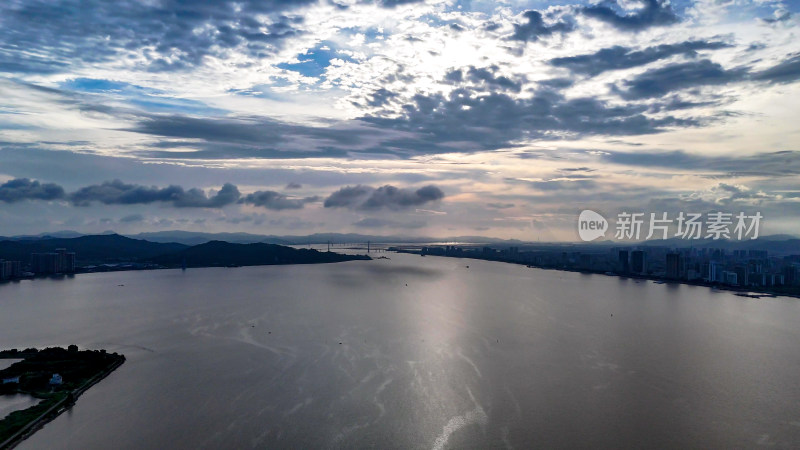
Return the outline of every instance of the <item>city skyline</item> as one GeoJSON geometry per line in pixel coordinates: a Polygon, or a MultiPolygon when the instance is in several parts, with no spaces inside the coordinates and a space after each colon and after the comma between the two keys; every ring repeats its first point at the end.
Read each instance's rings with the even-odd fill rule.
{"type": "Polygon", "coordinates": [[[384,1],[380,2],[223,2],[213,5],[168,0],[140,3],[64,2],[4,2],[0,13],[0,236],[74,230],[88,234],[112,230],[125,234],[178,229],[201,232],[239,231],[267,235],[303,235],[324,232],[441,237],[478,235],[534,241],[577,241],[577,214],[588,208],[612,217],[624,211],[662,214],[725,212],[763,215],[760,235],[795,234],[800,213],[800,133],[794,119],[800,99],[800,46],[797,42],[798,6],[790,2],[757,0],[725,4],[711,1],[525,2],[384,1]]]}

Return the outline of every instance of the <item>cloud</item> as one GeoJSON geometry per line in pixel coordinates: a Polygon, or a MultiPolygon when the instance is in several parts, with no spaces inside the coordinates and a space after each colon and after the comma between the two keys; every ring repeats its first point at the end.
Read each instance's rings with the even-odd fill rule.
{"type": "Polygon", "coordinates": [[[177,114],[140,114],[134,117],[135,125],[124,130],[152,136],[168,138],[152,146],[163,150],[145,150],[137,153],[144,157],[190,159],[269,158],[346,157],[350,150],[357,150],[364,145],[364,141],[379,134],[381,130],[371,129],[357,123],[339,123],[329,126],[299,125],[280,121],[265,117],[194,117],[177,114]],[[173,147],[196,148],[194,152],[173,152],[168,150],[173,147]]]}
{"type": "Polygon", "coordinates": [[[513,80],[503,75],[497,76],[496,72],[500,69],[496,64],[488,67],[478,68],[474,66],[470,66],[464,71],[460,69],[456,69],[451,71],[446,74],[445,79],[450,82],[459,83],[465,81],[469,81],[488,91],[497,90],[507,90],[518,93],[521,89],[521,82],[513,80]]]}
{"type": "Polygon", "coordinates": [[[429,185],[415,190],[387,185],[377,188],[361,185],[355,186],[346,186],[331,194],[324,202],[325,208],[338,208],[342,207],[363,210],[376,210],[380,209],[401,210],[441,200],[446,196],[441,189],[433,185],[429,185]]]}
{"type": "Polygon", "coordinates": [[[678,169],[685,171],[705,171],[721,173],[726,173],[737,176],[766,176],[771,177],[800,175],[800,151],[788,151],[783,151],[737,156],[732,155],[720,156],[714,156],[690,153],[684,151],[650,152],[641,151],[635,152],[605,152],[599,156],[602,161],[632,166],[645,167],[658,167],[678,169]]]}
{"type": "Polygon", "coordinates": [[[306,203],[317,201],[321,198],[317,197],[292,198],[280,193],[273,191],[257,191],[243,197],[238,203],[251,204],[273,210],[302,209],[306,203]]]}
{"type": "Polygon", "coordinates": [[[785,5],[778,3],[777,6],[778,6],[773,13],[773,18],[761,18],[762,21],[768,24],[775,24],[788,21],[794,16],[791,12],[787,10],[785,5]]]}
{"type": "MultiPolygon", "coordinates": [[[[603,4],[594,5],[580,8],[579,12],[586,16],[608,24],[622,31],[637,32],[653,26],[660,26],[671,25],[679,21],[678,16],[674,13],[668,0],[641,0],[643,7],[636,12],[620,15],[612,8],[603,4]]],[[[616,1],[610,0],[608,4],[619,6],[616,1]]]]}
{"type": "Polygon", "coordinates": [[[376,218],[365,218],[353,223],[353,226],[364,228],[398,228],[415,229],[425,227],[426,223],[421,221],[411,222],[399,222],[391,220],[376,218]]]}
{"type": "Polygon", "coordinates": [[[65,195],[64,189],[58,185],[50,183],[44,183],[26,178],[19,178],[8,181],[0,186],[0,201],[8,203],[13,203],[25,200],[55,200],[63,198],[65,195]]]}
{"type": "Polygon", "coordinates": [[[752,79],[759,81],[765,81],[775,83],[788,83],[800,80],[800,54],[794,54],[787,59],[768,69],[753,74],[752,79]]]}
{"type": "Polygon", "coordinates": [[[538,190],[547,192],[554,191],[578,191],[598,188],[602,186],[597,181],[586,179],[550,179],[552,180],[532,181],[528,181],[528,185],[538,190]]]}
{"type": "Polygon", "coordinates": [[[118,221],[121,223],[136,223],[144,221],[144,216],[140,214],[132,214],[123,217],[118,221]]]}
{"type": "Polygon", "coordinates": [[[637,99],[657,97],[662,96],[670,92],[689,88],[713,85],[722,85],[733,82],[741,81],[747,79],[747,68],[726,69],[719,64],[706,59],[698,61],[671,64],[665,67],[649,70],[624,83],[626,90],[620,92],[625,99],[637,99]]]}
{"type": "Polygon", "coordinates": [[[301,35],[304,31],[298,28],[301,19],[286,13],[317,0],[277,1],[238,0],[207,2],[193,2],[181,0],[166,0],[158,2],[121,1],[111,4],[102,0],[54,0],[45,4],[39,1],[0,3],[0,71],[19,73],[49,73],[69,70],[76,64],[94,65],[135,54],[142,69],[156,72],[188,69],[202,64],[207,57],[222,57],[233,49],[254,56],[274,53],[281,48],[285,40],[301,35]]]}
{"type": "Polygon", "coordinates": [[[420,138],[387,139],[382,142],[382,148],[404,150],[409,154],[488,150],[513,147],[516,140],[549,138],[553,139],[578,138],[593,135],[633,135],[659,133],[668,127],[689,127],[701,125],[701,121],[689,118],[678,118],[667,115],[656,118],[645,115],[647,105],[612,105],[605,101],[594,97],[578,97],[567,99],[560,93],[547,89],[540,90],[530,97],[516,98],[501,92],[475,93],[460,87],[449,94],[414,95],[412,103],[404,105],[403,114],[398,117],[363,117],[362,120],[382,128],[404,131],[420,138]]]}
{"type": "Polygon", "coordinates": [[[712,50],[730,47],[727,43],[716,41],[687,41],[677,44],[664,44],[650,47],[640,50],[635,50],[629,47],[617,46],[602,49],[594,53],[567,57],[555,58],[550,60],[550,64],[557,67],[564,67],[575,73],[594,76],[606,71],[625,69],[644,65],[676,55],[682,55],[692,57],[696,56],[698,50],[712,50]]]}
{"type": "Polygon", "coordinates": [[[380,88],[372,92],[371,96],[367,102],[368,105],[374,107],[379,107],[383,106],[387,104],[394,98],[399,95],[384,88],[380,88]]]}
{"type": "Polygon", "coordinates": [[[294,182],[290,182],[286,185],[286,189],[301,189],[302,187],[302,185],[298,183],[294,182]]]}
{"type": "Polygon", "coordinates": [[[344,187],[338,190],[325,199],[324,203],[324,207],[329,208],[340,208],[338,207],[354,208],[361,204],[368,195],[374,191],[374,188],[368,186],[359,185],[344,187]]]}
{"type": "Polygon", "coordinates": [[[544,24],[543,16],[539,11],[531,10],[527,10],[522,15],[527,22],[514,24],[514,32],[508,39],[522,41],[536,41],[541,37],[550,35],[554,33],[565,33],[573,30],[573,25],[560,21],[556,22],[551,25],[544,24]]]}
{"type": "Polygon", "coordinates": [[[174,206],[179,207],[191,207],[214,208],[220,208],[236,202],[240,197],[240,193],[235,185],[226,182],[221,189],[214,194],[207,196],[204,191],[196,188],[189,189],[186,193],[173,201],[174,206]]]}
{"type": "Polygon", "coordinates": [[[388,8],[393,8],[404,5],[418,3],[419,3],[425,0],[379,0],[378,3],[382,6],[388,8]]]}
{"type": "Polygon", "coordinates": [[[719,183],[710,189],[710,193],[715,197],[715,202],[719,204],[730,204],[739,201],[743,201],[759,203],[765,200],[772,200],[777,197],[767,194],[762,191],[755,191],[744,185],[737,185],[726,183],[719,183]]]}
{"type": "Polygon", "coordinates": [[[440,188],[432,185],[426,186],[415,191],[399,188],[389,185],[385,185],[375,190],[360,207],[363,209],[379,209],[383,208],[396,209],[403,209],[414,206],[418,206],[443,199],[445,195],[440,188]]]}
{"type": "Polygon", "coordinates": [[[490,208],[497,209],[507,209],[515,207],[515,203],[500,203],[496,202],[494,203],[487,203],[486,206],[490,208]]]}
{"type": "Polygon", "coordinates": [[[69,195],[69,199],[77,206],[87,206],[94,201],[106,204],[147,204],[157,202],[171,203],[174,207],[185,208],[220,208],[236,202],[239,198],[240,194],[236,186],[227,183],[215,194],[208,196],[203,190],[195,188],[184,190],[181,186],[173,185],[163,188],[145,186],[125,183],[119,180],[114,180],[84,187],[69,195]]]}

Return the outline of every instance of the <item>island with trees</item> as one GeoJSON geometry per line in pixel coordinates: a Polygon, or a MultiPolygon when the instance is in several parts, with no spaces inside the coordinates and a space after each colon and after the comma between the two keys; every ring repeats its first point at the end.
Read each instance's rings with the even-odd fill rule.
{"type": "Polygon", "coordinates": [[[0,351],[0,359],[19,359],[15,363],[0,371],[0,395],[26,394],[40,400],[37,404],[26,409],[12,412],[0,421],[0,450],[13,447],[71,406],[81,394],[108,375],[125,361],[125,356],[115,353],[108,353],[104,350],[79,350],[77,346],[71,344],[67,349],[55,347],[38,350],[34,348],[22,350],[13,349],[0,351]]]}

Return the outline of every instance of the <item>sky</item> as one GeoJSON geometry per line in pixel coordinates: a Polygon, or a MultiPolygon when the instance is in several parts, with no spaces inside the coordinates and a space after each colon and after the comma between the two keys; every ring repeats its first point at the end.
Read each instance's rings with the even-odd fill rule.
{"type": "Polygon", "coordinates": [[[125,234],[169,230],[296,235],[330,232],[441,237],[477,235],[533,241],[577,241],[577,216],[585,208],[613,217],[622,212],[662,213],[761,212],[761,234],[800,234],[800,26],[800,2],[775,0],[454,1],[450,0],[194,1],[6,0],[0,4],[0,236],[72,230],[90,234],[110,230],[125,234]]]}

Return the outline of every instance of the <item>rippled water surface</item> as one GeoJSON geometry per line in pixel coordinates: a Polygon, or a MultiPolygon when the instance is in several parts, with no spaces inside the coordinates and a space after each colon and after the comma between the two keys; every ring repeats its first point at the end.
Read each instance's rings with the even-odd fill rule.
{"type": "Polygon", "coordinates": [[[358,261],[338,264],[175,270],[89,274],[58,280],[38,280],[0,285],[0,345],[5,348],[77,344],[85,348],[101,348],[126,354],[127,362],[80,398],[77,405],[23,443],[20,448],[499,448],[566,447],[621,448],[640,447],[796,447],[800,437],[800,299],[749,299],[703,288],[536,269],[493,262],[388,254],[392,260],[358,261]]]}

